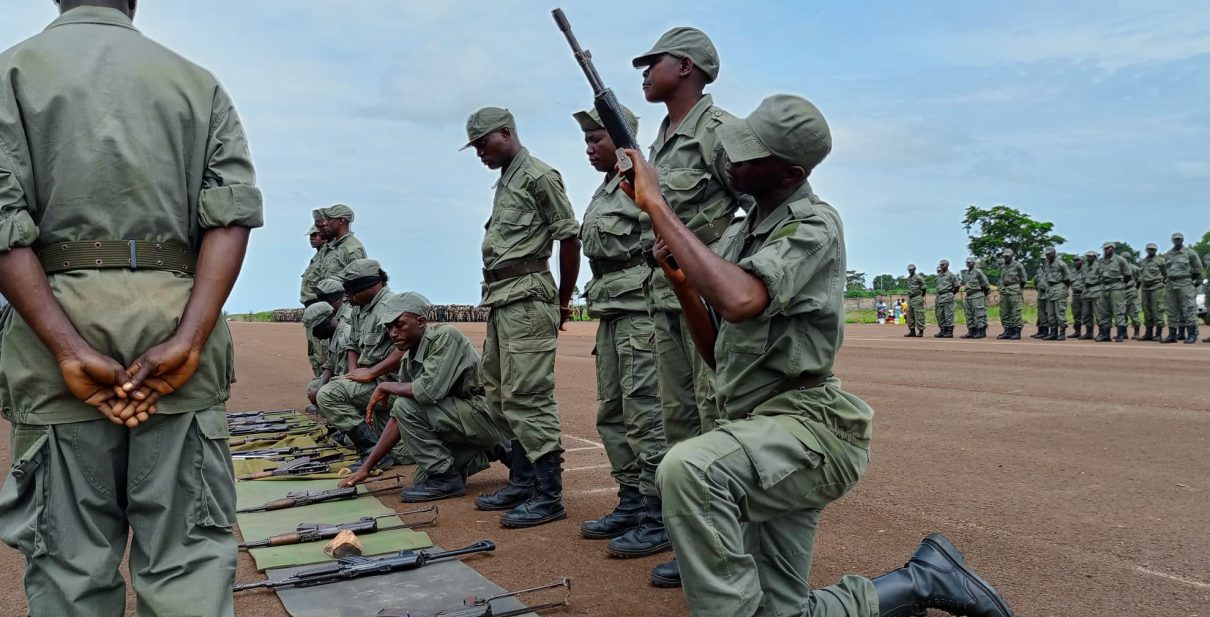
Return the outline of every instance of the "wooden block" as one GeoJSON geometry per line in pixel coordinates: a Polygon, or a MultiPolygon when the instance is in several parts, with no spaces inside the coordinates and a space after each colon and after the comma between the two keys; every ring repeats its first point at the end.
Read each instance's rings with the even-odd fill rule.
{"type": "Polygon", "coordinates": [[[347,530],[343,530],[328,543],[324,548],[324,553],[332,557],[337,558],[353,555],[359,556],[362,555],[362,543],[353,532],[347,530]]]}

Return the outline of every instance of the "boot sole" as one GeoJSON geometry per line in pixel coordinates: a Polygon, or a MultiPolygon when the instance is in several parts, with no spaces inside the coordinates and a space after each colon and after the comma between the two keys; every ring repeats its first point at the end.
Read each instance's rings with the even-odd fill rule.
{"type": "Polygon", "coordinates": [[[592,532],[585,530],[582,526],[580,529],[580,534],[582,538],[592,540],[599,540],[614,539],[621,536],[638,527],[637,525],[635,526],[622,529],[612,532],[605,533],[599,532],[592,532]]]}
{"type": "Polygon", "coordinates": [[[561,520],[566,519],[567,515],[566,510],[562,512],[542,519],[531,521],[507,521],[502,517],[499,524],[504,528],[517,529],[529,528],[538,526],[561,520]]]}
{"type": "Polygon", "coordinates": [[[644,557],[654,555],[672,550],[670,542],[665,542],[650,549],[646,549],[637,551],[626,551],[620,550],[610,547],[606,547],[606,552],[611,556],[620,559],[631,559],[644,557]]]}
{"type": "Polygon", "coordinates": [[[954,566],[978,585],[996,605],[999,610],[1007,617],[1014,617],[1014,614],[1002,597],[991,585],[968,568],[960,552],[944,536],[934,533],[925,538],[924,542],[931,544],[944,555],[954,566]]]}
{"type": "Polygon", "coordinates": [[[411,497],[401,494],[400,497],[400,501],[404,503],[421,503],[442,500],[457,497],[466,496],[466,491],[464,490],[444,494],[419,497],[411,497]]]}
{"type": "Polygon", "coordinates": [[[681,579],[671,579],[650,574],[649,579],[652,585],[658,588],[678,588],[682,587],[681,579]]]}

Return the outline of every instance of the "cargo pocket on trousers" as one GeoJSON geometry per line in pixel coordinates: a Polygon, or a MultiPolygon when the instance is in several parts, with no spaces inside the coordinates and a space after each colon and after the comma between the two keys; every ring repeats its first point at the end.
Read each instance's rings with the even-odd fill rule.
{"type": "Polygon", "coordinates": [[[654,333],[631,334],[628,338],[630,357],[626,360],[628,364],[626,372],[629,379],[623,383],[626,397],[658,396],[658,373],[655,368],[654,349],[654,333]]]}
{"type": "Polygon", "coordinates": [[[50,426],[15,425],[13,429],[12,440],[14,462],[0,492],[0,539],[30,559],[47,554],[45,538],[48,527],[46,465],[50,426]]]}
{"type": "Polygon", "coordinates": [[[768,489],[795,473],[808,469],[816,469],[824,463],[823,447],[812,433],[801,426],[797,418],[788,417],[784,419],[773,416],[758,416],[750,419],[721,424],[717,429],[733,436],[749,456],[762,489],[768,489]]]}
{"type": "Polygon", "coordinates": [[[539,393],[551,391],[554,386],[554,362],[557,340],[553,337],[511,339],[507,345],[505,382],[502,386],[519,394],[539,393]]]}
{"type": "Polygon", "coordinates": [[[193,525],[229,530],[233,528],[235,501],[234,477],[227,441],[229,435],[224,411],[219,408],[196,413],[194,417],[198,452],[195,473],[195,481],[197,489],[197,499],[192,521],[193,525]]]}

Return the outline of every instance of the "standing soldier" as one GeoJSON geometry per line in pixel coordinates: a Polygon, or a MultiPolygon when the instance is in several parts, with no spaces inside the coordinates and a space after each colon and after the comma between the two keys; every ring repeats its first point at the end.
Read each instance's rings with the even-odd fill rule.
{"type": "Polygon", "coordinates": [[[916,264],[908,264],[908,284],[909,310],[908,314],[909,332],[905,337],[923,337],[926,323],[925,300],[927,288],[925,278],[916,272],[916,264]]]}
{"type": "MultiPolygon", "coordinates": [[[[319,266],[325,241],[317,227],[313,225],[308,232],[310,245],[315,251],[302,275],[300,294],[300,302],[305,307],[309,306],[317,301],[315,286],[321,279],[319,275],[319,266]]],[[[314,377],[318,377],[322,370],[323,344],[315,339],[308,332],[307,337],[307,353],[314,377]]]]}
{"type": "Polygon", "coordinates": [[[860,616],[921,614],[932,606],[981,617],[1009,617],[1012,613],[998,593],[966,567],[959,552],[938,534],[927,538],[905,567],[875,579],[847,575],[834,585],[813,591],[808,582],[814,536],[823,510],[857,483],[868,463],[873,411],[864,401],[844,391],[831,373],[843,333],[844,280],[834,274],[846,271],[843,226],[837,211],[814,194],[806,178],[831,148],[830,134],[818,110],[802,98],[782,95],[767,98],[748,119],[728,125],[721,133],[735,187],[756,199],[748,217],[728,228],[716,253],[686,226],[663,197],[657,170],[632,151],[637,202],[649,215],[657,235],[656,256],[679,297],[705,362],[717,368],[717,399],[725,425],[671,447],[656,474],[675,550],[682,558],[684,590],[691,614],[697,617],[771,615],[860,616]],[[722,315],[721,325],[715,330],[703,301],[722,315]],[[679,269],[668,266],[669,254],[675,254],[679,269]]]}
{"type": "Polygon", "coordinates": [[[243,263],[250,229],[262,225],[262,204],[243,128],[228,95],[212,74],[143,36],[132,24],[136,0],[60,0],[60,16],[47,29],[0,55],[0,290],[12,304],[0,332],[0,408],[12,423],[12,466],[0,495],[0,539],[25,554],[24,584],[31,616],[122,615],[126,609],[126,583],[118,566],[132,536],[129,569],[140,614],[231,616],[236,549],[233,533],[235,495],[224,411],[233,371],[231,335],[219,315],[243,263]]]}
{"type": "Polygon", "coordinates": [[[353,261],[367,258],[365,247],[350,229],[354,219],[354,212],[348,205],[337,204],[330,207],[313,210],[312,215],[316,226],[325,240],[325,244],[320,253],[317,276],[319,280],[336,277],[353,261]]]}
{"type": "Polygon", "coordinates": [[[1128,264],[1131,275],[1131,282],[1124,287],[1124,310],[1128,324],[1133,330],[1132,340],[1140,340],[1140,323],[1139,289],[1141,285],[1139,280],[1140,274],[1140,268],[1135,262],[1133,255],[1129,251],[1125,251],[1120,255],[1128,264]]]}
{"type": "Polygon", "coordinates": [[[933,336],[937,338],[953,338],[953,332],[955,321],[955,296],[961,284],[959,277],[953,272],[949,270],[949,260],[941,259],[937,271],[935,309],[936,318],[940,331],[933,336]]]}
{"type": "Polygon", "coordinates": [[[1018,340],[1024,324],[1022,317],[1023,303],[1022,293],[1028,278],[1024,266],[1014,259],[1014,252],[1010,247],[1002,250],[1003,266],[999,288],[1000,302],[1000,316],[1003,332],[995,338],[1018,340]]]}
{"type": "MultiPolygon", "coordinates": [[[[670,545],[662,517],[661,502],[655,488],[656,459],[666,450],[652,343],[654,331],[642,287],[650,272],[643,256],[644,238],[650,236],[649,224],[633,201],[620,189],[621,177],[614,174],[617,161],[616,148],[594,109],[573,114],[583,132],[590,164],[605,176],[585,212],[580,237],[593,274],[585,294],[590,315],[601,319],[597,329],[595,350],[598,393],[597,430],[606,451],[618,489],[619,502],[612,512],[580,525],[581,536],[591,539],[615,539],[606,550],[621,557],[631,557],[630,549],[638,547],[643,555],[668,549],[670,545]],[[649,544],[658,551],[647,552],[649,544]]],[[[627,108],[622,110],[632,132],[637,132],[638,119],[627,108]]]]}
{"type": "Polygon", "coordinates": [[[1164,282],[1167,275],[1167,267],[1164,258],[1157,255],[1158,247],[1157,243],[1147,243],[1146,248],[1146,255],[1139,269],[1139,282],[1141,286],[1141,300],[1146,331],[1141,340],[1148,341],[1161,341],[1163,337],[1163,330],[1165,322],[1164,289],[1164,282]]]}
{"type": "Polygon", "coordinates": [[[1169,335],[1161,342],[1170,344],[1182,339],[1187,344],[1195,344],[1197,335],[1196,292],[1202,281],[1202,264],[1196,253],[1191,249],[1183,245],[1183,234],[1177,232],[1172,235],[1173,248],[1168,251],[1164,257],[1167,270],[1167,284],[1165,289],[1169,327],[1169,335]]]}
{"type": "Polygon", "coordinates": [[[1075,255],[1073,259],[1073,265],[1074,269],[1071,274],[1072,283],[1071,288],[1071,303],[1073,327],[1072,339],[1080,339],[1082,328],[1085,324],[1083,317],[1083,294],[1085,286],[1084,275],[1086,271],[1084,267],[1085,261],[1081,255],[1075,255]]]}
{"type": "Polygon", "coordinates": [[[1056,250],[1052,245],[1044,248],[1044,258],[1040,268],[1046,283],[1051,329],[1043,340],[1066,340],[1067,316],[1067,304],[1068,290],[1072,284],[1072,277],[1068,266],[1065,261],[1057,256],[1056,250]]]}
{"type": "Polygon", "coordinates": [[[974,256],[967,256],[966,261],[966,268],[961,274],[961,281],[964,288],[964,308],[968,331],[959,338],[968,339],[973,338],[978,339],[985,338],[987,319],[986,296],[990,289],[989,281],[981,269],[977,268],[974,256]]]}
{"type": "Polygon", "coordinates": [[[1038,314],[1036,319],[1037,331],[1029,338],[1041,339],[1045,338],[1049,333],[1052,326],[1050,319],[1051,313],[1049,303],[1048,287],[1041,263],[1035,273],[1035,287],[1037,295],[1038,314]]]}
{"type": "Polygon", "coordinates": [[[1116,328],[1112,340],[1116,342],[1123,342],[1126,337],[1125,296],[1125,287],[1131,278],[1131,270],[1129,265],[1121,256],[1115,255],[1116,246],[1111,242],[1104,242],[1103,247],[1103,256],[1099,269],[1101,285],[1100,303],[1101,307],[1100,323],[1102,328],[1095,341],[1106,342],[1110,340],[1111,328],[1116,328]]]}
{"type": "Polygon", "coordinates": [[[520,141],[512,114],[504,108],[488,107],[477,111],[466,121],[467,148],[472,147],[484,165],[500,173],[482,247],[483,267],[482,305],[489,308],[481,370],[488,409],[501,433],[512,440],[509,484],[497,492],[476,498],[476,507],[485,510],[509,510],[500,518],[503,527],[531,527],[567,518],[562,496],[562,453],[559,412],[554,398],[554,374],[557,334],[571,314],[571,303],[580,265],[579,227],[558,171],[531,155],[520,141]],[[560,241],[558,288],[548,267],[554,241],[560,241]]]}
{"type": "Polygon", "coordinates": [[[1084,253],[1085,263],[1083,302],[1082,314],[1086,324],[1085,332],[1079,339],[1084,340],[1094,340],[1094,327],[1105,331],[1101,326],[1102,317],[1101,310],[1101,304],[1102,286],[1100,276],[1100,270],[1101,264],[1098,260],[1099,255],[1096,251],[1090,250],[1084,253]]]}

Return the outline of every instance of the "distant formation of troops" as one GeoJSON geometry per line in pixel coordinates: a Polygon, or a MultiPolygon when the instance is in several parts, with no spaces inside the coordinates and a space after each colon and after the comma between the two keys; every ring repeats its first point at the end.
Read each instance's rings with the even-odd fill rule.
{"type": "MultiPolygon", "coordinates": [[[[1129,253],[1117,255],[1115,243],[1104,242],[1101,253],[1089,250],[1069,266],[1050,245],[1043,250],[1043,259],[1034,277],[1038,301],[1037,332],[1030,337],[1050,341],[1068,340],[1068,305],[1071,309],[1073,332],[1071,338],[1100,342],[1132,340],[1195,344],[1198,336],[1196,292],[1205,279],[1203,265],[1196,252],[1184,244],[1184,235],[1178,232],[1171,235],[1172,247],[1161,256],[1155,243],[1146,244],[1146,254],[1137,265],[1131,263],[1129,253]]],[[[934,338],[953,338],[955,297],[962,290],[968,331],[959,338],[978,339],[987,337],[987,298],[992,286],[974,257],[967,257],[965,269],[956,274],[949,270],[949,262],[942,259],[937,268],[935,314],[939,330],[934,338]]],[[[1002,331],[996,339],[1020,340],[1023,328],[1023,292],[1029,279],[1024,266],[1015,259],[1014,250],[1007,248],[1000,253],[1003,261],[998,289],[1002,331]]],[[[911,263],[908,267],[909,331],[904,337],[924,337],[926,281],[911,263]]]]}

